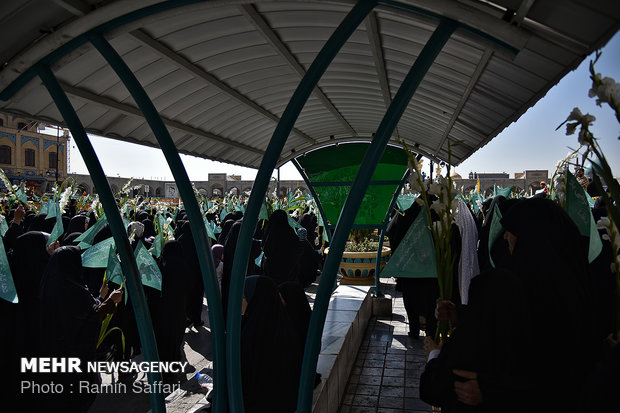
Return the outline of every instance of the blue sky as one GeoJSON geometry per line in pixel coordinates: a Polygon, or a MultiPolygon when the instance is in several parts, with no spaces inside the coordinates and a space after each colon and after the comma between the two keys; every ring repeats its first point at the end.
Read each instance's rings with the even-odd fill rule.
{"type": "MultiPolygon", "coordinates": [[[[588,67],[591,55],[575,70],[569,73],[517,121],[509,126],[489,143],[454,169],[465,178],[470,172],[507,172],[512,178],[515,172],[536,169],[549,170],[549,177],[553,174],[556,162],[566,156],[570,149],[578,146],[576,135],[566,136],[564,127],[555,132],[556,127],[564,121],[574,107],[579,107],[583,113],[589,113],[597,117],[592,130],[597,138],[611,166],[615,176],[620,176],[620,126],[609,106],[597,107],[594,98],[587,97],[591,84],[588,67]]],[[[91,140],[106,174],[110,176],[172,180],[172,175],[160,150],[91,135],[91,140]]],[[[195,180],[206,180],[209,173],[219,173],[240,174],[244,179],[253,180],[257,170],[181,155],[190,179],[195,180]]],[[[610,41],[603,49],[603,54],[596,66],[596,70],[604,76],[611,77],[620,82],[620,31],[610,41]]],[[[76,146],[73,142],[70,148],[69,172],[88,174],[87,170],[76,146]]],[[[281,179],[302,179],[290,163],[281,167],[281,179]]]]}

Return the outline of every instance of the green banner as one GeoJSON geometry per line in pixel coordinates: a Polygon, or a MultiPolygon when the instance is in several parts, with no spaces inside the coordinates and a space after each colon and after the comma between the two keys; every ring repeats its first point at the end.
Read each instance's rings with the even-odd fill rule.
{"type": "Polygon", "coordinates": [[[82,266],[89,268],[107,268],[110,254],[110,248],[115,248],[115,244],[114,239],[111,237],[92,246],[82,253],[82,266]]]}
{"type": "Polygon", "coordinates": [[[573,174],[567,171],[566,196],[566,211],[578,228],[581,235],[589,237],[589,249],[588,258],[590,263],[602,252],[602,242],[598,233],[596,226],[586,194],[583,188],[577,181],[573,174]]]}
{"type": "Polygon", "coordinates": [[[407,232],[396,250],[392,254],[386,265],[380,274],[381,278],[395,277],[408,278],[437,278],[437,269],[435,252],[433,238],[425,211],[421,210],[407,232]]]}
{"type": "Polygon", "coordinates": [[[490,263],[493,268],[496,268],[491,255],[491,250],[492,246],[495,242],[505,231],[501,223],[502,215],[499,209],[497,204],[494,205],[493,216],[491,222],[489,231],[488,246],[488,251],[490,263]]]}
{"type": "Polygon", "coordinates": [[[3,242],[0,238],[0,298],[1,298],[11,303],[18,303],[18,298],[12,275],[10,267],[3,242]]]}
{"type": "Polygon", "coordinates": [[[142,284],[156,289],[161,291],[162,285],[162,275],[156,262],[152,255],[148,251],[142,242],[138,240],[138,244],[134,252],[137,266],[141,276],[142,284]]]}

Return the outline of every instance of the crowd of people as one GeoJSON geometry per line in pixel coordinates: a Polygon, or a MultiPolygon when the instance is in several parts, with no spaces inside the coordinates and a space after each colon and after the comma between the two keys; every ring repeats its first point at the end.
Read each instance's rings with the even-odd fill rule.
{"type": "MultiPolygon", "coordinates": [[[[437,278],[404,278],[398,281],[409,320],[410,336],[417,340],[423,329],[428,360],[420,379],[420,398],[444,412],[558,412],[615,411],[619,407],[617,392],[620,387],[620,345],[617,341],[617,283],[610,240],[604,237],[604,231],[594,235],[601,238],[603,249],[593,261],[588,259],[589,237],[582,235],[566,210],[548,196],[545,185],[541,185],[541,191],[529,198],[507,198],[501,195],[488,197],[477,213],[461,200],[455,220],[453,251],[460,252],[454,261],[453,294],[449,299],[440,299],[437,278]],[[439,338],[435,335],[437,323],[442,321],[450,324],[450,336],[439,338]]],[[[422,207],[415,202],[410,208],[392,218],[387,232],[391,244],[395,249],[422,207]]],[[[607,213],[598,199],[591,211],[596,220],[607,213]]]]}
{"type": "MultiPolygon", "coordinates": [[[[581,234],[565,210],[542,191],[532,198],[489,197],[475,214],[473,207],[460,199],[453,223],[454,283],[452,299],[440,299],[437,278],[397,278],[409,321],[409,336],[417,340],[424,330],[429,358],[420,379],[420,398],[446,412],[584,411],[594,406],[604,409],[617,388],[620,345],[609,340],[614,334],[614,296],[618,294],[608,239],[603,241],[603,250],[594,261],[588,261],[588,239],[581,234]],[[450,336],[434,341],[438,322],[450,322],[450,336]],[[496,223],[500,222],[503,236],[496,235],[496,223]]],[[[129,361],[142,352],[131,297],[125,297],[124,283],[106,278],[106,268],[83,267],[79,237],[99,221],[93,210],[77,211],[73,201],[62,212],[63,233],[55,242],[48,242],[56,221],[19,203],[4,210],[8,226],[3,241],[19,301],[13,304],[0,299],[0,314],[6,339],[0,340],[2,379],[2,388],[8,389],[9,403],[27,401],[28,406],[45,406],[45,411],[87,411],[94,400],[94,394],[24,394],[19,387],[23,381],[34,380],[45,383],[99,382],[100,377],[93,373],[36,375],[20,372],[21,357],[77,357],[84,361],[129,361]],[[117,330],[102,338],[102,321],[109,329],[117,330]]],[[[322,267],[321,238],[316,215],[307,209],[295,219],[284,209],[277,209],[257,223],[245,275],[241,332],[241,358],[244,405],[247,412],[290,412],[295,411],[303,353],[312,309],[303,290],[316,280],[322,267]]],[[[142,201],[141,207],[126,213],[128,235],[134,250],[141,243],[151,251],[162,228],[155,225],[160,213],[173,230],[155,258],[161,274],[161,289],[143,285],[161,361],[181,361],[186,327],[202,328],[204,291],[198,253],[184,209],[161,211],[142,201]]],[[[241,210],[221,216],[206,214],[221,230],[212,241],[211,249],[226,318],[234,257],[243,217],[241,210]]],[[[393,214],[386,231],[392,250],[397,250],[408,229],[424,207],[415,202],[407,210],[393,214]]],[[[107,223],[96,232],[92,246],[113,236],[107,223]]],[[[185,374],[163,374],[164,382],[186,381],[185,374]]],[[[598,218],[606,213],[599,203],[593,210],[598,218]]],[[[135,380],[131,374],[118,380],[135,380]]]]}
{"type": "MultiPolygon", "coordinates": [[[[142,352],[131,296],[127,297],[123,281],[107,279],[106,267],[83,266],[82,255],[89,246],[80,247],[80,236],[99,221],[93,210],[77,211],[75,202],[70,202],[62,212],[63,233],[53,243],[49,240],[57,221],[19,202],[5,209],[5,218],[8,225],[3,241],[18,299],[16,304],[0,299],[0,313],[4,339],[0,341],[2,385],[10,397],[5,403],[26,406],[31,411],[87,412],[97,394],[68,392],[80,382],[100,383],[101,377],[92,373],[68,374],[22,373],[20,363],[21,358],[44,357],[78,357],[85,366],[87,361],[130,361],[142,352]],[[24,391],[21,387],[25,381],[61,384],[65,390],[59,394],[24,391]]],[[[313,283],[320,272],[322,257],[318,243],[317,217],[308,210],[299,216],[297,230],[289,224],[287,212],[278,208],[266,219],[261,219],[257,225],[247,268],[241,334],[244,400],[247,412],[262,411],[268,404],[270,411],[289,412],[295,409],[303,351],[311,310],[304,288],[313,283]],[[281,397],[284,388],[290,397],[281,397]]],[[[183,349],[186,327],[200,328],[204,325],[203,314],[204,289],[198,255],[187,216],[183,209],[157,210],[144,201],[140,208],[126,214],[128,236],[134,251],[140,243],[153,252],[159,229],[154,223],[162,213],[173,232],[162,244],[161,253],[153,257],[161,274],[161,289],[143,284],[156,341],[159,358],[163,362],[184,361],[183,349]]],[[[232,266],[243,213],[239,211],[226,214],[221,221],[214,213],[207,216],[222,230],[212,242],[211,249],[226,315],[232,266]]],[[[91,242],[94,246],[113,237],[108,223],[98,229],[91,242]]],[[[188,379],[184,373],[162,373],[164,383],[179,383],[188,379]]],[[[118,373],[120,382],[131,382],[137,378],[133,373],[118,373]]]]}

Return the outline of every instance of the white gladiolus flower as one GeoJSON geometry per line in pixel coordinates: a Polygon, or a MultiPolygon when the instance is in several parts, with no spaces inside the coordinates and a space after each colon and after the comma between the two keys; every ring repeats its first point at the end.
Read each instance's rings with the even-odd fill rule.
{"type": "Polygon", "coordinates": [[[597,224],[597,229],[606,229],[610,226],[611,222],[609,218],[607,217],[602,217],[597,221],[596,226],[597,224]]]}
{"type": "Polygon", "coordinates": [[[442,188],[442,187],[440,184],[434,183],[432,184],[431,184],[428,192],[432,195],[440,195],[442,188]]]}
{"type": "Polygon", "coordinates": [[[597,73],[595,76],[595,83],[601,82],[597,85],[593,85],[593,87],[589,90],[588,95],[590,97],[597,97],[596,102],[597,106],[601,106],[601,103],[611,103],[612,99],[615,104],[620,104],[620,84],[616,83],[614,79],[609,77],[601,78],[601,74],[597,73]]]}
{"type": "Polygon", "coordinates": [[[439,201],[436,201],[429,207],[434,210],[439,214],[444,210],[446,209],[446,204],[443,203],[439,201]]]}

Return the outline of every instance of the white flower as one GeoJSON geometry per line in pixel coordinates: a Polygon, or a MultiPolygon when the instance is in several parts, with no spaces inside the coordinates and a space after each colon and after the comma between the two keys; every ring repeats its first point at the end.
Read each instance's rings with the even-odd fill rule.
{"type": "Polygon", "coordinates": [[[596,223],[597,229],[606,229],[610,226],[611,222],[609,218],[607,217],[601,217],[596,223]]]}
{"type": "Polygon", "coordinates": [[[442,187],[443,186],[437,183],[432,183],[434,184],[431,184],[428,192],[432,195],[440,195],[441,193],[442,187]]]}
{"type": "Polygon", "coordinates": [[[597,97],[596,102],[597,105],[601,106],[601,103],[615,103],[616,105],[620,104],[620,84],[616,83],[614,79],[609,77],[601,78],[601,74],[596,74],[593,86],[589,91],[588,96],[591,97],[597,97]]]}
{"type": "Polygon", "coordinates": [[[446,204],[443,203],[439,201],[435,201],[430,207],[434,210],[439,214],[441,214],[442,211],[446,209],[446,204]]]}

